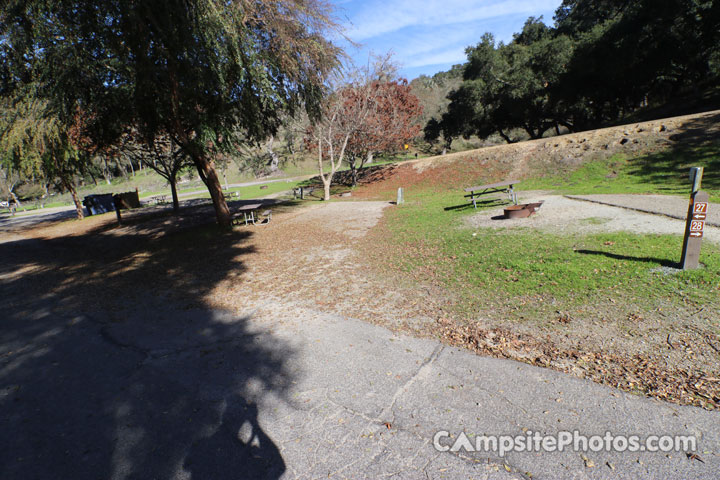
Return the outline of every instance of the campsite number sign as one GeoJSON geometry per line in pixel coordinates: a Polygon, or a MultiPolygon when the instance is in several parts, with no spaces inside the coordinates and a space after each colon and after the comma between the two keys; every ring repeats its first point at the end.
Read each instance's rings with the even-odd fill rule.
{"type": "Polygon", "coordinates": [[[697,202],[693,204],[693,211],[689,235],[696,238],[702,238],[707,212],[708,202],[697,202]]]}
{"type": "Polygon", "coordinates": [[[704,235],[704,228],[708,211],[708,193],[699,191],[694,193],[691,197],[688,213],[681,265],[683,269],[691,269],[698,268],[701,244],[701,241],[704,235]]]}
{"type": "Polygon", "coordinates": [[[703,235],[704,223],[703,221],[692,221],[691,224],[690,231],[690,235],[696,237],[702,237],[703,235]]]}

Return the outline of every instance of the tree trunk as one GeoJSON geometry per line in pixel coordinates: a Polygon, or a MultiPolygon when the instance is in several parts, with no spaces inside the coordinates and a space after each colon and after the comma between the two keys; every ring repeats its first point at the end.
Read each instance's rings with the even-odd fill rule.
{"type": "Polygon", "coordinates": [[[329,201],[330,199],[330,195],[331,177],[329,177],[327,181],[323,178],[324,194],[323,200],[325,201],[329,201]]]}
{"type": "Polygon", "coordinates": [[[21,207],[21,204],[18,198],[14,192],[13,190],[8,190],[9,194],[12,198],[17,207],[21,207]]]}
{"type": "Polygon", "coordinates": [[[44,208],[44,204],[49,198],[49,184],[43,180],[42,182],[41,180],[41,185],[43,189],[43,195],[42,195],[40,200],[41,208],[44,208]]]}
{"type": "Polygon", "coordinates": [[[74,203],[76,208],[77,218],[80,220],[84,219],[83,206],[80,200],[76,189],[72,181],[67,179],[63,177],[61,181],[65,187],[71,194],[74,203]]]}
{"type": "Polygon", "coordinates": [[[530,126],[525,126],[524,128],[526,132],[530,137],[531,140],[539,139],[543,136],[545,129],[544,131],[542,127],[539,127],[536,129],[530,126]]]}
{"type": "Polygon", "coordinates": [[[174,175],[167,178],[170,185],[172,197],[173,205],[173,213],[177,215],[179,212],[179,203],[177,190],[176,185],[177,180],[174,175]]]}
{"type": "Polygon", "coordinates": [[[278,171],[279,167],[279,157],[275,151],[273,150],[274,136],[271,136],[266,146],[267,151],[270,156],[270,160],[268,163],[270,173],[274,173],[278,171]]]}
{"type": "Polygon", "coordinates": [[[224,197],[221,184],[215,168],[214,162],[202,154],[197,154],[192,157],[195,165],[201,178],[205,184],[211,196],[216,216],[217,223],[222,227],[230,228],[232,224],[232,217],[224,197]]]}
{"type": "Polygon", "coordinates": [[[104,164],[103,175],[107,183],[107,185],[111,185],[111,174],[107,160],[107,158],[103,157],[104,164]]]}
{"type": "Polygon", "coordinates": [[[358,171],[356,160],[357,159],[353,156],[352,156],[348,158],[348,164],[350,168],[351,174],[351,184],[352,188],[357,186],[358,171]]]}
{"type": "Polygon", "coordinates": [[[502,129],[498,129],[498,132],[501,137],[505,140],[507,144],[509,144],[513,143],[512,139],[504,133],[502,129]]]}

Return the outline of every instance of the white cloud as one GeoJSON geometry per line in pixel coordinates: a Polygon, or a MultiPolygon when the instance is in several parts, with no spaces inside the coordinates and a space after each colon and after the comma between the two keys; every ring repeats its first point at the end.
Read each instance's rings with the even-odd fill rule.
{"type": "Polygon", "coordinates": [[[461,45],[466,46],[477,41],[477,35],[475,30],[471,28],[449,28],[443,27],[431,30],[423,29],[415,29],[402,36],[402,42],[394,47],[395,52],[400,56],[404,57],[408,57],[421,54],[431,53],[439,50],[446,49],[450,46],[456,46],[461,45]]]}
{"type": "Polygon", "coordinates": [[[425,55],[408,58],[403,64],[404,68],[412,68],[436,65],[453,64],[457,64],[465,62],[466,58],[464,47],[460,47],[425,55]]]}
{"type": "Polygon", "coordinates": [[[409,27],[425,26],[432,28],[440,26],[471,22],[509,15],[527,14],[532,16],[533,12],[554,10],[559,4],[559,0],[495,0],[475,2],[464,0],[428,0],[421,2],[409,0],[374,0],[365,2],[361,11],[354,15],[353,24],[346,33],[352,40],[361,41],[409,27]]]}
{"type": "Polygon", "coordinates": [[[430,0],[422,1],[400,0],[355,0],[345,5],[340,5],[338,0],[334,0],[339,7],[339,14],[347,13],[346,35],[358,43],[357,47],[348,45],[351,56],[362,64],[366,59],[368,52],[382,53],[390,51],[394,52],[394,59],[401,67],[401,73],[434,73],[439,68],[446,68],[450,65],[465,62],[465,48],[477,43],[484,32],[492,32],[498,41],[510,41],[514,32],[520,31],[527,17],[545,15],[545,22],[551,22],[552,13],[560,4],[562,0],[483,0],[479,1],[455,0],[430,0]]]}

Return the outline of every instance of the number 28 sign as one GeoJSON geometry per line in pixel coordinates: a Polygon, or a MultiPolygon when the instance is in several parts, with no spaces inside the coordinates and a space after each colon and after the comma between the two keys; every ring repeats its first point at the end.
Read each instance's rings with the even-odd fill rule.
{"type": "Polygon", "coordinates": [[[697,221],[695,220],[691,222],[690,231],[693,232],[702,232],[704,228],[704,222],[702,221],[697,221]]]}

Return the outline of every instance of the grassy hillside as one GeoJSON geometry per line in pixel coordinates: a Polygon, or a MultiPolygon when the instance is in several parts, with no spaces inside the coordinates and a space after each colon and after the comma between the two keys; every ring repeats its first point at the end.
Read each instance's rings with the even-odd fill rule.
{"type": "Polygon", "coordinates": [[[506,179],[520,180],[518,187],[523,190],[540,189],[563,193],[652,193],[684,195],[689,193],[688,171],[691,166],[705,166],[704,187],[715,201],[720,201],[720,111],[609,128],[514,144],[491,147],[407,162],[382,172],[376,172],[367,178],[366,186],[357,193],[365,197],[390,199],[399,186],[411,191],[415,189],[456,190],[464,187],[506,179]]]}

